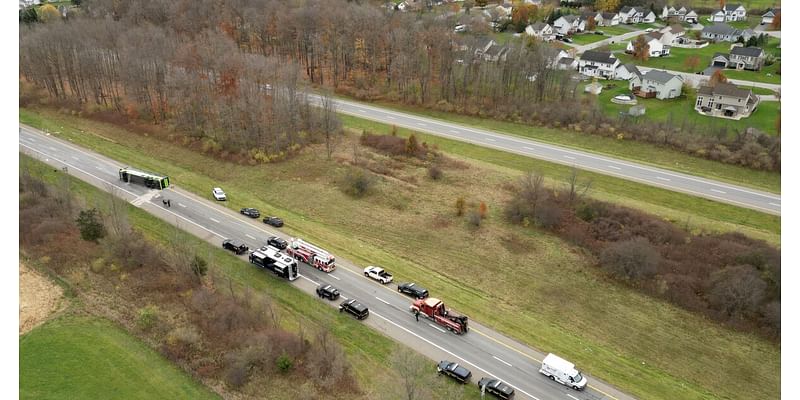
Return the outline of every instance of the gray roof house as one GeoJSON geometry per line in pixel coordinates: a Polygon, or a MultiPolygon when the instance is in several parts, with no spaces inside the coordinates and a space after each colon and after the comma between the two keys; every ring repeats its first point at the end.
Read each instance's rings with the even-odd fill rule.
{"type": "Polygon", "coordinates": [[[616,69],[621,62],[609,52],[605,52],[589,50],[582,54],[578,63],[578,71],[582,74],[586,76],[610,79],[616,79],[616,69]]]}
{"type": "Polygon", "coordinates": [[[738,120],[749,116],[754,112],[758,105],[759,101],[758,97],[754,95],[752,91],[747,89],[741,89],[734,85],[729,83],[719,83],[715,86],[702,86],[698,91],[695,106],[695,110],[701,114],[711,116],[738,120]]]}
{"type": "Polygon", "coordinates": [[[736,46],[732,48],[730,53],[717,53],[712,57],[710,65],[713,67],[724,68],[734,68],[738,70],[759,70],[763,67],[766,56],[763,50],[757,47],[748,47],[736,46]]]}
{"type": "Polygon", "coordinates": [[[678,75],[674,75],[663,71],[651,70],[643,75],[634,75],[629,82],[629,88],[638,96],[646,98],[654,97],[661,100],[675,98],[680,96],[684,81],[682,77],[678,75]]]}
{"type": "Polygon", "coordinates": [[[753,31],[749,30],[742,31],[734,28],[725,23],[714,23],[716,24],[705,26],[703,29],[701,35],[703,39],[718,41],[723,41],[736,42],[740,37],[745,40],[754,35],[753,31]]]}
{"type": "Polygon", "coordinates": [[[761,25],[770,24],[772,24],[776,16],[780,15],[780,8],[775,8],[767,10],[762,16],[761,25]]]}
{"type": "Polygon", "coordinates": [[[616,75],[617,79],[624,80],[629,80],[635,76],[641,77],[642,75],[641,71],[639,70],[637,66],[632,63],[628,63],[626,64],[621,64],[617,67],[616,71],[616,75]]]}

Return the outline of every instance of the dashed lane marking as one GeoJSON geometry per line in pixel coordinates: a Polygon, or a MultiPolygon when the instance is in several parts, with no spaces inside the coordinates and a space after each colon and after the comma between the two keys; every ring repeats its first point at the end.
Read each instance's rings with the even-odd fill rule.
{"type": "Polygon", "coordinates": [[[509,363],[495,356],[491,356],[495,359],[508,366],[508,367],[512,367],[513,366],[509,363]]]}
{"type": "Polygon", "coordinates": [[[671,181],[670,179],[658,176],[656,176],[656,180],[657,179],[664,181],[671,181]]]}
{"type": "Polygon", "coordinates": [[[611,168],[617,170],[621,170],[621,168],[616,166],[609,165],[606,167],[611,168]]]}
{"type": "Polygon", "coordinates": [[[330,274],[329,275],[330,277],[337,280],[341,280],[340,278],[334,275],[330,274]]]}
{"type": "Polygon", "coordinates": [[[771,202],[767,204],[774,206],[779,207],[782,205],[775,203],[771,202]]]}
{"type": "Polygon", "coordinates": [[[575,400],[581,400],[575,397],[570,394],[566,394],[567,396],[575,400]]]}
{"type": "Polygon", "coordinates": [[[571,156],[565,155],[562,157],[573,160],[576,158],[571,156]]]}
{"type": "Polygon", "coordinates": [[[387,301],[382,299],[376,296],[375,298],[380,301],[388,305],[392,305],[387,301]]]}
{"type": "Polygon", "coordinates": [[[186,208],[187,206],[185,204],[181,203],[176,203],[181,207],[186,208]]]}
{"type": "Polygon", "coordinates": [[[220,221],[214,218],[210,217],[209,217],[211,221],[215,222],[216,223],[220,223],[220,221]]]}
{"type": "Polygon", "coordinates": [[[447,332],[443,329],[430,323],[428,323],[429,326],[443,333],[445,333],[447,332]]]}
{"type": "Polygon", "coordinates": [[[727,194],[725,193],[727,192],[716,189],[712,189],[714,188],[710,189],[713,193],[714,192],[722,194],[727,194]]]}
{"type": "Polygon", "coordinates": [[[247,234],[244,235],[253,240],[257,240],[256,238],[251,235],[247,234]]]}

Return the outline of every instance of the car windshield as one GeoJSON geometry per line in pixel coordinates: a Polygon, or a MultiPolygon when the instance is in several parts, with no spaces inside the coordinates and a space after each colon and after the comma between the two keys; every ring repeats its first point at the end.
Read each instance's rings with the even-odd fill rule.
{"type": "Polygon", "coordinates": [[[580,372],[577,373],[577,374],[572,377],[573,381],[576,383],[582,382],[583,378],[580,372]]]}

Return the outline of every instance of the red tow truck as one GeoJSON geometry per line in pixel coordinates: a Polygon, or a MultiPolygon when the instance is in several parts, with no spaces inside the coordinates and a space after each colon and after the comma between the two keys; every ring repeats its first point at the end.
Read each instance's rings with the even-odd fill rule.
{"type": "Polygon", "coordinates": [[[439,299],[429,297],[424,299],[419,299],[413,302],[410,308],[412,313],[416,314],[420,314],[451,331],[456,334],[465,334],[468,330],[468,317],[460,315],[446,309],[445,304],[439,299]]]}

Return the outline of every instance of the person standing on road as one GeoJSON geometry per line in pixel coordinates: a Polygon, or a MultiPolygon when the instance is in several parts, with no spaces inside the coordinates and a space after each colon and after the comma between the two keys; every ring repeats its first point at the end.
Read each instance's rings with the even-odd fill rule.
{"type": "Polygon", "coordinates": [[[171,207],[171,201],[169,198],[167,201],[167,206],[168,208],[171,207]]]}
{"type": "Polygon", "coordinates": [[[418,310],[413,314],[415,314],[415,318],[418,323],[419,321],[419,312],[418,310]]]}

